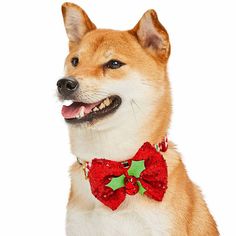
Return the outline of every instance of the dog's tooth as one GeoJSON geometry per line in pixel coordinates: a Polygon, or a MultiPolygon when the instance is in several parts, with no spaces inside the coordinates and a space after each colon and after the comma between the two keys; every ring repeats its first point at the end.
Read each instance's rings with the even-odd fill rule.
{"type": "Polygon", "coordinates": [[[84,117],[85,113],[84,114],[85,109],[84,105],[81,109],[80,114],[79,112],[80,118],[84,117]]]}
{"type": "Polygon", "coordinates": [[[65,106],[69,106],[74,102],[71,100],[64,100],[62,104],[65,106]]]}
{"type": "Polygon", "coordinates": [[[106,107],[107,106],[103,103],[101,103],[99,107],[99,109],[102,109],[106,107]]]}
{"type": "Polygon", "coordinates": [[[107,97],[103,103],[107,106],[111,105],[110,104],[110,99],[108,98],[107,97]]]}
{"type": "Polygon", "coordinates": [[[83,117],[84,117],[85,113],[84,110],[85,112],[85,107],[83,106],[80,111],[76,116],[77,119],[79,119],[83,117]]]}
{"type": "Polygon", "coordinates": [[[96,107],[92,110],[96,112],[97,111],[99,111],[99,108],[96,107]]]}

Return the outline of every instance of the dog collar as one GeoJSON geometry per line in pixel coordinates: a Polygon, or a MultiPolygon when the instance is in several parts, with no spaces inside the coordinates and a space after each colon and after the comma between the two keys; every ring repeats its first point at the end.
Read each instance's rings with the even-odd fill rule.
{"type": "Polygon", "coordinates": [[[78,159],[79,164],[82,165],[84,173],[86,179],[89,179],[92,194],[101,202],[106,206],[115,211],[125,199],[127,194],[130,195],[134,195],[139,192],[141,195],[145,195],[157,201],[162,201],[167,188],[167,167],[166,162],[161,152],[165,152],[168,147],[168,141],[165,137],[161,143],[153,145],[147,142],[142,145],[142,146],[132,158],[128,160],[119,162],[105,159],[100,159],[94,158],[91,163],[89,162],[82,162],[78,159]]]}
{"type": "MultiPolygon", "coordinates": [[[[82,160],[77,156],[76,155],[77,163],[82,166],[83,171],[85,179],[88,179],[88,176],[91,165],[91,163],[87,161],[82,160]]],[[[165,136],[160,143],[152,145],[155,147],[155,148],[157,152],[166,152],[168,148],[168,140],[167,136],[165,136]]],[[[124,163],[128,161],[123,161],[124,163]]]]}

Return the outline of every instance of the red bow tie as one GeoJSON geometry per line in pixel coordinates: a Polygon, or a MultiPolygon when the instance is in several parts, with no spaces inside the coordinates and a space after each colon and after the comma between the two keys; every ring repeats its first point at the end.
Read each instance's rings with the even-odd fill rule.
{"type": "Polygon", "coordinates": [[[123,162],[119,162],[103,159],[93,159],[90,167],[88,167],[88,176],[90,183],[92,194],[105,205],[115,211],[125,199],[126,194],[133,195],[138,192],[158,201],[161,201],[167,189],[167,165],[160,151],[165,152],[168,146],[166,137],[163,142],[153,147],[150,143],[146,142],[138,151],[133,158],[123,162]]]}

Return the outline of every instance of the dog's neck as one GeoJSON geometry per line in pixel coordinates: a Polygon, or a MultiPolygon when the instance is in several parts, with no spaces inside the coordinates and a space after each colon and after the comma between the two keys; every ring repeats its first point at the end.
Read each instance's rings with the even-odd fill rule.
{"type": "Polygon", "coordinates": [[[78,158],[83,161],[90,161],[94,158],[106,158],[111,160],[122,161],[131,158],[142,145],[144,142],[148,141],[153,144],[161,142],[161,141],[165,135],[165,133],[156,134],[155,136],[151,136],[148,130],[133,129],[132,125],[126,125],[117,129],[102,130],[87,128],[81,128],[79,129],[75,127],[70,128],[70,135],[71,149],[72,153],[78,158]]]}

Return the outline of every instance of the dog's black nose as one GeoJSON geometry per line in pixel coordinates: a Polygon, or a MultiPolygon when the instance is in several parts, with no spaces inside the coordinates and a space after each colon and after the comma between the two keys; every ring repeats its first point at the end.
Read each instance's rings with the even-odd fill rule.
{"type": "Polygon", "coordinates": [[[63,78],[57,81],[59,82],[57,82],[58,92],[62,95],[67,96],[72,94],[73,93],[78,89],[79,85],[78,81],[71,77],[66,77],[68,78],[63,78]]]}

